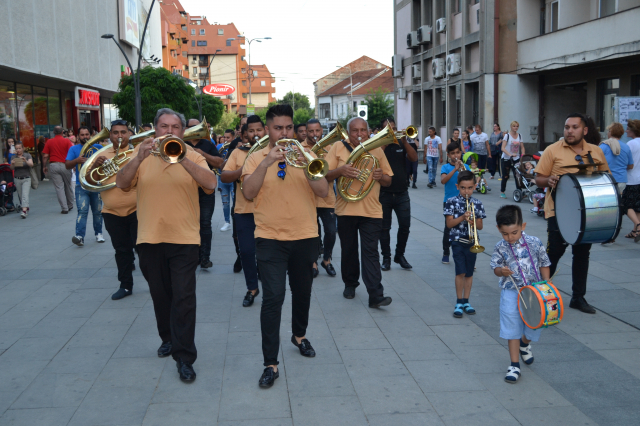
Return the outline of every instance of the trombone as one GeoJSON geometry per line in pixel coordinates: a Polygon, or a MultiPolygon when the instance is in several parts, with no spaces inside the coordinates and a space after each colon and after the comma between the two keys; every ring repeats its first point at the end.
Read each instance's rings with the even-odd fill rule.
{"type": "Polygon", "coordinates": [[[312,180],[319,180],[326,176],[329,170],[328,162],[322,158],[315,158],[306,152],[300,143],[294,139],[283,139],[276,142],[276,145],[282,145],[284,148],[285,161],[289,165],[296,168],[304,168],[307,179],[312,180]],[[300,154],[304,158],[300,159],[300,154]]]}
{"type": "Polygon", "coordinates": [[[467,223],[469,240],[461,240],[462,242],[467,243],[474,243],[470,249],[471,253],[481,253],[485,251],[485,248],[479,244],[479,240],[477,232],[476,218],[475,211],[475,207],[473,203],[469,203],[469,199],[465,197],[466,203],[466,211],[471,212],[473,221],[473,233],[471,227],[468,223],[467,223]],[[471,211],[469,208],[471,204],[471,211]]]}

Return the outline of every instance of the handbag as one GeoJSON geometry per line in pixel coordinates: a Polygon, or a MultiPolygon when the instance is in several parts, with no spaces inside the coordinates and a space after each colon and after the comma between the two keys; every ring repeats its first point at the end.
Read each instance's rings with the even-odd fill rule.
{"type": "Polygon", "coordinates": [[[38,177],[36,171],[34,167],[30,167],[31,187],[33,190],[37,190],[39,183],[38,177]]]}

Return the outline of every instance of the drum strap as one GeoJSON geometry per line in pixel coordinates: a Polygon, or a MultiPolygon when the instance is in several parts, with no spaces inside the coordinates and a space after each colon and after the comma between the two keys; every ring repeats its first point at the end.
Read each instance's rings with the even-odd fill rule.
{"type": "MultiPolygon", "coordinates": [[[[537,271],[537,267],[536,266],[525,238],[523,235],[523,240],[525,248],[526,248],[529,255],[534,272],[536,276],[537,282],[541,282],[540,277],[537,271]]],[[[527,281],[522,268],[519,262],[519,260],[511,244],[509,244],[509,246],[515,259],[517,264],[525,286],[527,285],[527,281]]]]}

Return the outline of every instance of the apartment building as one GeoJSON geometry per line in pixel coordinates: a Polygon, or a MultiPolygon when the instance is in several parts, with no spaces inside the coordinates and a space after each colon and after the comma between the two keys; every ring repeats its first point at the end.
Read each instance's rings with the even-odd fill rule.
{"type": "Polygon", "coordinates": [[[251,79],[251,101],[257,110],[267,107],[269,103],[275,101],[274,93],[276,88],[272,85],[275,83],[275,79],[270,72],[267,66],[263,64],[259,65],[252,64],[251,68],[253,71],[253,76],[251,79]]]}
{"type": "Polygon", "coordinates": [[[161,34],[162,42],[162,53],[163,67],[175,74],[188,78],[187,48],[189,41],[187,26],[189,21],[189,15],[184,9],[178,0],[176,0],[171,3],[165,2],[160,3],[161,34]]]}

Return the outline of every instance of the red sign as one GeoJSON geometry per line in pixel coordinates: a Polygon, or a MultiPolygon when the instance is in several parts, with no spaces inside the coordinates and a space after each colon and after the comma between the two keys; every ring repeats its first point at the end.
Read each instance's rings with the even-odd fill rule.
{"type": "Polygon", "coordinates": [[[211,84],[203,88],[203,93],[215,96],[222,96],[229,95],[235,92],[235,88],[231,85],[227,84],[211,84]]]}
{"type": "Polygon", "coordinates": [[[76,87],[75,94],[75,101],[76,107],[100,107],[100,93],[97,91],[80,87],[76,87]]]}

